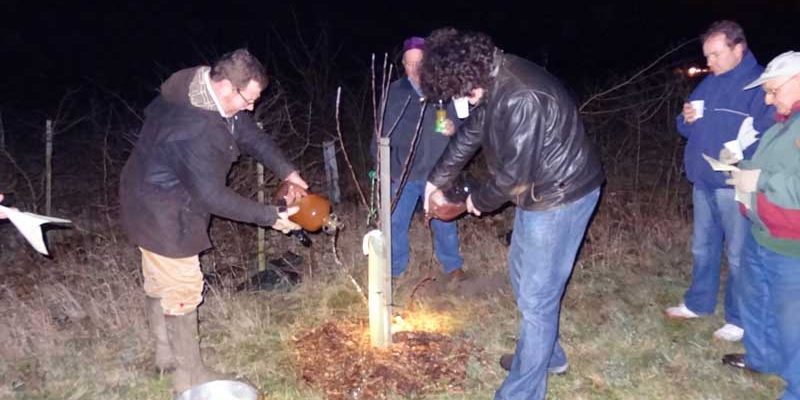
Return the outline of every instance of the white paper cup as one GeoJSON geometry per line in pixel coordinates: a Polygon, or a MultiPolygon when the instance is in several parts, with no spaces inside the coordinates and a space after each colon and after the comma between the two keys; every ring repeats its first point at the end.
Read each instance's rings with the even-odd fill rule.
{"type": "Polygon", "coordinates": [[[467,118],[469,115],[469,105],[467,97],[460,97],[458,98],[453,98],[454,107],[458,118],[461,119],[467,118]]]}
{"type": "Polygon", "coordinates": [[[696,119],[699,119],[703,117],[704,113],[704,100],[695,100],[690,102],[690,103],[695,110],[696,112],[696,119]]]}

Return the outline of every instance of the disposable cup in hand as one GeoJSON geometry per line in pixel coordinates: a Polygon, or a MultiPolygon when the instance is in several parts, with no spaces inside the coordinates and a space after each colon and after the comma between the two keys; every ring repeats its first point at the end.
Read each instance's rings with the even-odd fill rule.
{"type": "Polygon", "coordinates": [[[461,119],[467,118],[469,115],[469,105],[467,97],[460,97],[458,98],[453,98],[454,107],[458,118],[461,119]]]}
{"type": "Polygon", "coordinates": [[[696,119],[699,119],[703,117],[704,111],[704,100],[695,100],[690,102],[691,105],[694,109],[696,113],[696,119]]]}

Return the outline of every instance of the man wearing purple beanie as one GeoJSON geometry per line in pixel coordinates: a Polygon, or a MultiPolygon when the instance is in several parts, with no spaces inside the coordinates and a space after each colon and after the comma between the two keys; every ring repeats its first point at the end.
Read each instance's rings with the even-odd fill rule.
{"type": "MultiPolygon", "coordinates": [[[[408,233],[414,212],[424,193],[425,183],[430,172],[443,153],[455,131],[455,126],[452,121],[457,121],[452,104],[446,106],[448,121],[442,133],[436,130],[436,105],[425,102],[420,86],[420,66],[422,62],[425,40],[420,37],[410,37],[403,42],[402,64],[406,75],[390,84],[385,110],[382,136],[390,136],[390,163],[392,190],[394,196],[399,196],[391,218],[392,230],[392,276],[397,277],[404,273],[408,266],[410,253],[408,233]],[[423,112],[416,147],[412,150],[412,143],[415,136],[421,112],[423,112]],[[405,167],[409,176],[401,189],[400,185],[405,167]],[[406,159],[412,151],[414,155],[406,167],[406,159]]],[[[457,226],[455,222],[447,222],[435,219],[430,222],[434,235],[434,253],[449,281],[458,281],[464,279],[463,259],[460,253],[457,226]]]]}

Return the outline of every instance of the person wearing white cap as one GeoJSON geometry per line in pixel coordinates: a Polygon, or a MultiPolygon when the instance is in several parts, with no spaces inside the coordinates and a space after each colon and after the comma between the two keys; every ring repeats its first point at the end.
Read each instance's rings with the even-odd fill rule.
{"type": "Polygon", "coordinates": [[[728,183],[734,186],[744,210],[752,223],[751,234],[746,236],[742,259],[742,271],[738,282],[740,311],[745,333],[743,341],[746,354],[726,354],[722,361],[730,366],[779,375],[788,383],[781,400],[800,400],[800,52],[789,51],[780,55],[771,61],[759,78],[747,85],[745,90],[761,86],[765,94],[765,102],[777,107],[776,124],[764,133],[757,150],[751,159],[741,162],[741,171],[734,171],[728,183]]]}
{"type": "Polygon", "coordinates": [[[716,307],[721,278],[723,249],[727,259],[728,275],[724,298],[724,325],[713,333],[714,338],[727,341],[740,341],[744,333],[737,305],[735,288],[740,266],[740,255],[749,222],[739,213],[733,190],[725,182],[726,176],[710,167],[702,155],[717,156],[726,163],[732,164],[751,156],[757,146],[757,137],[774,123],[771,116],[774,112],[758,94],[740,90],[744,85],[758,77],[764,70],[749,48],[742,27],[734,21],[717,21],[701,36],[703,52],[711,73],[693,90],[676,122],[678,132],[687,139],[684,157],[684,164],[687,178],[692,184],[693,221],[692,254],[692,280],[680,304],[666,309],[664,314],[671,319],[693,319],[713,314],[716,307]],[[726,150],[730,145],[737,153],[726,150]]]}

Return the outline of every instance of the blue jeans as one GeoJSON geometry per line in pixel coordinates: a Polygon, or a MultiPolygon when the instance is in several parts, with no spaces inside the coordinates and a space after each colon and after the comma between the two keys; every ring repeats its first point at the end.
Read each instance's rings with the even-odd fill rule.
{"type": "MultiPolygon", "coordinates": [[[[408,233],[413,215],[419,201],[424,195],[425,181],[407,181],[404,187],[391,218],[392,238],[392,276],[397,277],[406,271],[409,260],[410,250],[409,246],[408,233]]],[[[457,226],[456,222],[445,222],[434,218],[431,223],[434,235],[434,244],[435,256],[443,268],[444,272],[448,273],[463,266],[463,259],[460,252],[457,226]]],[[[392,181],[392,193],[396,192],[398,184],[392,181]]]]}
{"type": "Polygon", "coordinates": [[[737,294],[735,289],[740,269],[740,259],[744,239],[748,234],[750,223],[740,212],[738,203],[734,198],[734,189],[706,189],[693,186],[693,199],[694,217],[692,247],[693,260],[692,281],[684,296],[684,302],[689,310],[701,315],[712,314],[715,310],[720,283],[722,248],[725,243],[729,270],[724,301],[725,322],[742,327],[736,298],[737,294]]]}
{"type": "Polygon", "coordinates": [[[558,340],[559,321],[561,300],[589,221],[598,201],[600,192],[599,188],[574,202],[546,211],[528,211],[517,208],[509,254],[509,274],[517,305],[521,315],[521,325],[513,362],[507,377],[495,394],[495,400],[538,400],[545,399],[548,367],[562,366],[568,362],[558,340]]]}
{"type": "Polygon", "coordinates": [[[751,368],[761,372],[778,374],[788,383],[781,400],[800,400],[800,259],[786,256],[776,253],[758,244],[752,236],[748,234],[745,243],[741,277],[738,282],[740,311],[745,333],[743,340],[746,353],[746,364],[751,368]]]}

